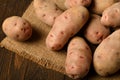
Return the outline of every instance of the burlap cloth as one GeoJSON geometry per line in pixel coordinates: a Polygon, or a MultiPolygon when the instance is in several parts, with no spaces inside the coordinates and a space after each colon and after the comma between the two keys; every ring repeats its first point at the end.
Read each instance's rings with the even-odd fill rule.
{"type": "MultiPolygon", "coordinates": [[[[45,44],[45,40],[47,35],[51,28],[51,27],[45,24],[38,19],[35,14],[33,6],[33,3],[31,3],[27,10],[25,12],[22,17],[26,19],[32,24],[33,30],[33,34],[31,38],[27,41],[23,42],[19,42],[12,40],[11,39],[7,37],[3,40],[2,41],[0,44],[0,46],[5,48],[16,53],[17,54],[34,62],[41,66],[45,67],[45,68],[54,70],[62,73],[65,74],[64,65],[65,60],[66,56],[66,52],[65,50],[59,51],[52,51],[47,49],[45,44]]],[[[91,70],[88,75],[87,78],[89,80],[120,80],[120,74],[119,72],[116,74],[112,76],[108,77],[102,77],[98,76],[95,72],[91,70]]]]}

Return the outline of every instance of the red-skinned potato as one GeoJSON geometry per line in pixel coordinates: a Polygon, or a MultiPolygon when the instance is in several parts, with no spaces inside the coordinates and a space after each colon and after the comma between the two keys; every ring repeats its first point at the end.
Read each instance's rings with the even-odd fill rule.
{"type": "Polygon", "coordinates": [[[92,0],[92,2],[90,8],[91,12],[93,12],[93,13],[101,15],[104,10],[109,7],[113,4],[119,1],[120,1],[120,0],[92,0]]]}
{"type": "Polygon", "coordinates": [[[64,2],[66,8],[70,8],[76,6],[83,6],[87,7],[91,4],[92,0],[65,0],[65,4],[64,2]]]}
{"type": "Polygon", "coordinates": [[[115,31],[105,39],[101,42],[101,44],[96,48],[93,59],[93,62],[95,70],[99,75],[104,76],[108,76],[113,74],[120,70],[120,29],[119,29],[115,31]]]}
{"type": "Polygon", "coordinates": [[[33,3],[36,15],[38,18],[39,19],[43,22],[49,25],[50,26],[52,26],[53,25],[56,18],[56,17],[60,15],[63,11],[58,8],[55,3],[54,3],[50,0],[34,0],[34,3],[33,3]]]}
{"type": "Polygon", "coordinates": [[[65,44],[66,44],[69,39],[70,38],[78,32],[83,26],[87,21],[89,17],[89,13],[87,9],[85,7],[81,6],[75,6],[77,7],[73,7],[67,10],[59,16],[57,17],[53,26],[48,35],[46,39],[46,45],[49,49],[54,50],[58,50],[62,49],[65,44]]]}
{"type": "Polygon", "coordinates": [[[106,38],[110,33],[110,29],[106,27],[102,24],[101,23],[100,19],[102,18],[98,15],[94,14],[92,14],[90,19],[85,27],[86,27],[85,32],[84,30],[84,35],[87,40],[93,44],[98,44],[102,42],[102,40],[106,38]]]}
{"type": "Polygon", "coordinates": [[[65,63],[65,67],[66,73],[68,76],[74,79],[86,77],[85,76],[88,74],[92,60],[92,55],[91,51],[89,47],[85,41],[82,37],[73,37],[68,46],[67,51],[67,55],[65,63]]]}
{"type": "Polygon", "coordinates": [[[20,17],[16,16],[11,16],[13,17],[10,17],[6,19],[5,20],[2,25],[3,32],[10,38],[18,41],[24,41],[30,38],[32,34],[32,28],[30,23],[26,20],[20,17]]]}
{"type": "Polygon", "coordinates": [[[101,23],[106,26],[116,28],[116,27],[120,27],[120,2],[116,3],[104,10],[102,14],[101,23]]]}

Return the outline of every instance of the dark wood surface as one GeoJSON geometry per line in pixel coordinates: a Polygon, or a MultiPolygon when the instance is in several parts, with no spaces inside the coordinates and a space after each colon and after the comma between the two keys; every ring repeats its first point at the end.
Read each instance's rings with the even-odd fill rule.
{"type": "MultiPolygon", "coordinates": [[[[33,63],[33,62],[23,58],[24,57],[19,56],[14,53],[7,50],[3,48],[0,48],[0,80],[73,80],[69,78],[62,74],[55,71],[49,70],[39,66],[35,63],[33,63]]],[[[22,16],[22,15],[27,8],[29,4],[30,4],[32,0],[0,0],[0,41],[2,41],[5,36],[1,29],[2,23],[4,20],[5,19],[10,16],[16,15],[18,16],[22,16]]]]}

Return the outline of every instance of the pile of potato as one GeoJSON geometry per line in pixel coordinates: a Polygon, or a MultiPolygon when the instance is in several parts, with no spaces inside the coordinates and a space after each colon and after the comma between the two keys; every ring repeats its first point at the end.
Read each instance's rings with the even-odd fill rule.
{"type": "Polygon", "coordinates": [[[113,74],[119,70],[120,70],[120,66],[119,68],[120,62],[120,16],[120,4],[119,0],[109,0],[105,1],[97,0],[50,0],[52,1],[46,0],[34,0],[34,3],[35,11],[39,19],[44,22],[50,26],[51,26],[51,29],[46,39],[46,45],[48,49],[57,51],[62,49],[65,45],[65,44],[69,43],[67,49],[67,55],[65,63],[65,66],[66,74],[70,77],[74,79],[81,78],[85,77],[88,73],[92,62],[93,61],[94,66],[95,70],[99,75],[103,76],[107,76],[113,74]],[[95,51],[94,50],[92,55],[91,47],[88,45],[91,44],[98,45],[95,51]],[[78,34],[80,34],[83,36],[78,36],[78,34]],[[110,30],[113,29],[113,31],[110,30]]]}
{"type": "MultiPolygon", "coordinates": [[[[85,77],[88,73],[92,62],[95,70],[99,75],[104,76],[108,76],[113,74],[120,70],[120,19],[120,0],[105,0],[107,1],[101,0],[34,0],[34,3],[33,3],[36,14],[37,17],[42,21],[52,27],[46,38],[46,45],[48,49],[56,51],[63,49],[63,48],[68,42],[67,51],[67,55],[65,63],[65,66],[66,74],[70,77],[74,79],[81,78],[85,77]],[[92,50],[91,44],[97,46],[97,47],[93,52],[92,50]]],[[[3,25],[3,31],[7,33],[9,35],[6,30],[10,28],[3,25]]],[[[5,23],[8,25],[11,23],[5,23]]]]}

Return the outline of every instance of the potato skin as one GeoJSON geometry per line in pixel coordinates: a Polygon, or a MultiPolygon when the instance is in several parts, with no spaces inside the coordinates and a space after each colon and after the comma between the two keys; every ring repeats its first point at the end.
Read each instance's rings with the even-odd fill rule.
{"type": "Polygon", "coordinates": [[[84,35],[87,40],[93,44],[98,44],[102,42],[102,40],[106,38],[110,33],[110,29],[106,27],[102,24],[101,23],[100,19],[102,18],[98,15],[94,14],[92,14],[90,19],[85,27],[86,27],[85,32],[84,30],[84,35]]]}
{"type": "Polygon", "coordinates": [[[85,41],[82,37],[73,37],[68,46],[67,51],[67,55],[65,63],[65,67],[66,73],[68,76],[74,79],[86,77],[85,76],[88,74],[92,60],[92,55],[91,51],[89,47],[85,41]]]}
{"type": "Polygon", "coordinates": [[[118,2],[116,3],[104,10],[102,14],[101,23],[106,26],[116,28],[116,27],[120,27],[120,2],[118,2]]]}
{"type": "Polygon", "coordinates": [[[94,54],[93,61],[95,70],[99,75],[104,76],[108,76],[113,74],[119,70],[120,70],[120,29],[117,30],[107,37],[107,38],[102,41],[102,42],[97,48],[94,54]]]}
{"type": "Polygon", "coordinates": [[[56,18],[56,17],[60,15],[63,11],[58,8],[55,3],[54,3],[50,0],[34,0],[34,3],[33,3],[36,15],[41,21],[49,25],[50,26],[52,26],[53,25],[56,18]]]}
{"type": "Polygon", "coordinates": [[[93,0],[90,7],[91,12],[93,12],[93,13],[101,15],[104,10],[109,7],[113,4],[119,1],[120,0],[93,0]]]}
{"type": "Polygon", "coordinates": [[[30,38],[32,34],[32,28],[30,23],[26,20],[18,16],[14,16],[10,17],[6,19],[5,20],[2,25],[2,29],[5,34],[10,38],[18,41],[24,41],[30,38]]]}
{"type": "Polygon", "coordinates": [[[83,6],[87,7],[91,4],[92,0],[65,0],[65,3],[64,3],[66,7],[66,8],[70,8],[76,6],[83,6]]]}
{"type": "Polygon", "coordinates": [[[60,9],[65,10],[67,9],[64,4],[65,2],[65,0],[53,0],[53,1],[60,9]]]}
{"type": "Polygon", "coordinates": [[[57,17],[53,26],[48,35],[46,39],[46,44],[49,49],[54,50],[58,50],[62,49],[65,44],[66,44],[70,37],[71,37],[77,33],[83,26],[87,21],[89,17],[89,13],[87,9],[85,7],[81,6],[75,6],[77,7],[73,7],[67,10],[59,16],[57,17]]]}

